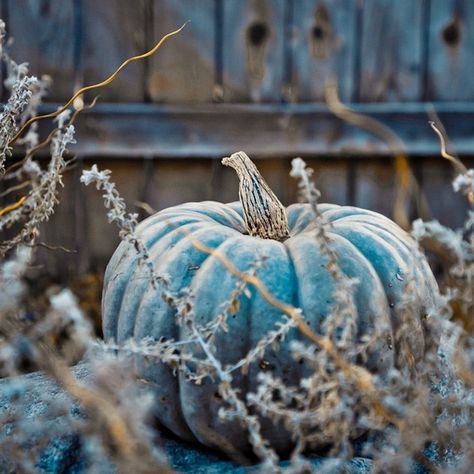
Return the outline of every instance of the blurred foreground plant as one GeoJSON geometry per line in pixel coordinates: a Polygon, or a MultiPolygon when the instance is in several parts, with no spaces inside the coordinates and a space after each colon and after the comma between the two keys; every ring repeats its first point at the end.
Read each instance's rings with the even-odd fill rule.
{"type": "MultiPolygon", "coordinates": [[[[471,472],[474,461],[474,342],[469,334],[450,320],[452,314],[450,302],[456,296],[472,318],[473,312],[474,241],[473,234],[474,217],[471,210],[462,232],[453,232],[435,223],[414,222],[414,235],[422,242],[428,239],[449,251],[449,268],[456,285],[444,293],[426,318],[428,349],[416,364],[411,363],[410,354],[402,351],[403,362],[385,378],[369,373],[357,359],[378,336],[376,331],[358,348],[349,344],[354,312],[350,296],[352,282],[343,275],[326,236],[326,223],[319,219],[317,193],[310,179],[311,173],[300,159],[294,161],[292,174],[300,180],[303,197],[314,207],[318,242],[328,257],[331,272],[338,284],[334,293],[334,305],[320,334],[304,325],[301,310],[282,303],[268,291],[255,274],[262,262],[256,261],[249,271],[241,272],[223,257],[221,262],[238,280],[231,298],[223,303],[216,319],[203,326],[196,322],[192,291],[165,292],[163,297],[176,311],[176,323],[186,328],[189,336],[186,340],[129,340],[122,344],[95,343],[90,328],[71,293],[65,288],[48,296],[47,308],[37,308],[30,300],[25,278],[32,265],[39,234],[39,224],[50,217],[56,203],[62,175],[68,163],[64,158],[68,144],[74,140],[73,116],[62,115],[44,146],[50,145],[51,157],[44,170],[34,158],[39,141],[34,128],[25,136],[26,158],[5,170],[4,162],[11,152],[10,145],[22,124],[30,123],[40,97],[44,92],[44,83],[28,76],[26,65],[16,65],[4,54],[10,72],[11,96],[0,116],[0,165],[3,172],[2,181],[9,184],[3,196],[22,190],[23,196],[0,209],[0,230],[8,230],[12,235],[2,238],[0,272],[0,360],[2,375],[14,375],[36,368],[45,370],[78,401],[86,416],[78,419],[68,415],[66,407],[56,405],[44,396],[49,413],[64,413],[90,450],[92,463],[105,454],[123,472],[168,472],[163,455],[154,445],[152,432],[146,422],[153,401],[138,386],[126,361],[128,356],[140,355],[166,363],[193,383],[201,383],[208,378],[219,381],[218,395],[227,403],[220,414],[223,419],[238,418],[247,430],[250,443],[265,472],[282,470],[278,456],[261,434],[262,419],[270,420],[276,427],[282,424],[293,433],[295,443],[287,472],[304,472],[311,468],[307,461],[308,448],[323,435],[334,441],[327,451],[332,457],[322,469],[337,469],[338,463],[355,455],[351,440],[354,432],[361,433],[359,452],[374,459],[374,472],[410,472],[416,460],[429,471],[471,472]],[[228,331],[227,318],[233,314],[239,296],[248,292],[251,286],[285,315],[242,359],[226,365],[215,356],[215,339],[220,331],[228,331]],[[305,361],[311,373],[290,387],[261,364],[262,354],[269,350],[275,350],[294,326],[307,338],[290,347],[294,360],[305,361]],[[102,353],[92,364],[96,382],[92,387],[79,384],[67,366],[70,355],[98,345],[111,355],[107,357],[102,353]],[[240,371],[246,372],[252,364],[261,366],[256,390],[243,399],[233,385],[233,377],[240,371]],[[66,341],[61,348],[51,349],[59,332],[66,341]]],[[[136,215],[128,214],[107,170],[100,171],[96,166],[82,174],[84,184],[94,183],[103,193],[110,221],[119,225],[121,238],[131,242],[141,258],[141,263],[150,267],[149,280],[167,283],[167,275],[154,275],[145,244],[135,236],[136,215]]],[[[18,430],[0,450],[20,453],[15,468],[33,471],[33,452],[15,451],[15,447],[27,445],[33,438],[39,447],[49,440],[39,416],[38,423],[27,428],[18,422],[18,430]]],[[[467,194],[472,191],[472,170],[468,170],[454,181],[456,189],[467,194]]],[[[409,281],[403,308],[408,314],[411,310],[411,290],[409,281]]],[[[228,454],[243,462],[251,462],[228,445],[228,454]]],[[[16,418],[21,419],[23,394],[20,386],[16,418]]],[[[201,252],[213,252],[201,242],[193,240],[193,246],[201,252]]],[[[401,340],[407,329],[402,323],[397,335],[401,340]]]]}

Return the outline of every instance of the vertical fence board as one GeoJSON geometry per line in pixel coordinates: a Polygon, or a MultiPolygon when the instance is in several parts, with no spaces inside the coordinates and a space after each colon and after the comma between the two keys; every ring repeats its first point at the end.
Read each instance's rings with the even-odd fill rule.
{"type": "Polygon", "coordinates": [[[69,170],[63,174],[63,179],[64,187],[60,188],[58,195],[59,203],[56,205],[54,213],[49,220],[42,225],[40,229],[40,236],[38,241],[43,242],[52,247],[63,247],[75,253],[68,253],[60,249],[52,250],[41,248],[38,249],[38,260],[40,264],[44,264],[48,275],[53,275],[56,277],[64,277],[69,278],[77,274],[76,269],[77,250],[76,245],[76,231],[75,212],[76,201],[79,197],[78,192],[79,183],[73,170],[69,170]]]}
{"type": "Polygon", "coordinates": [[[356,163],[355,176],[355,205],[364,208],[378,212],[392,218],[395,193],[395,178],[392,160],[361,160],[356,163]]]}
{"type": "Polygon", "coordinates": [[[214,160],[213,164],[212,195],[212,199],[221,202],[227,203],[239,200],[238,193],[239,183],[234,170],[224,166],[218,161],[218,160],[214,160]]]}
{"type": "Polygon", "coordinates": [[[360,78],[360,100],[365,101],[415,101],[420,99],[422,95],[421,85],[422,77],[422,50],[423,2],[408,0],[365,0],[363,9],[360,78]]]}
{"type": "Polygon", "coordinates": [[[223,0],[223,59],[224,101],[230,102],[249,101],[259,102],[268,101],[279,101],[282,94],[284,72],[285,4],[284,0],[223,0]]]}
{"type": "Polygon", "coordinates": [[[211,187],[212,179],[212,171],[211,160],[163,160],[156,161],[154,169],[153,181],[149,193],[150,205],[155,209],[160,210],[168,207],[186,202],[208,200],[212,198],[212,191],[211,187]]]}
{"type": "Polygon", "coordinates": [[[154,39],[155,43],[165,34],[176,29],[189,20],[184,29],[179,35],[174,37],[157,52],[150,60],[150,74],[148,82],[148,89],[150,97],[156,102],[212,102],[215,75],[214,64],[215,33],[214,14],[215,0],[182,0],[178,2],[171,0],[154,0],[154,39]]]}
{"type": "Polygon", "coordinates": [[[88,216],[86,199],[84,197],[86,193],[86,187],[79,181],[84,167],[84,160],[79,156],[76,160],[76,166],[74,170],[75,187],[76,191],[74,212],[75,230],[75,247],[77,251],[76,260],[77,264],[76,271],[76,275],[83,275],[87,273],[91,270],[91,255],[89,243],[89,235],[88,231],[89,227],[89,216],[88,216]]]}
{"type": "MultiPolygon", "coordinates": [[[[111,224],[107,221],[106,210],[103,203],[102,192],[97,191],[94,186],[82,186],[81,197],[85,202],[86,217],[88,225],[87,232],[87,239],[92,266],[101,269],[110,258],[119,241],[118,235],[119,231],[115,224],[111,224]]],[[[100,170],[108,169],[112,171],[111,179],[116,185],[117,189],[127,205],[127,212],[137,212],[136,202],[142,199],[141,191],[143,187],[144,176],[142,171],[143,167],[141,160],[121,160],[91,159],[84,162],[84,168],[89,169],[94,162],[98,162],[100,170]]]]}
{"type": "MultiPolygon", "coordinates": [[[[290,196],[294,179],[289,176],[291,165],[289,161],[278,157],[273,159],[268,159],[256,160],[256,164],[262,175],[270,187],[275,193],[281,202],[285,205],[289,205],[290,196]]],[[[236,174],[234,179],[238,180],[236,174]]]]}
{"type": "Polygon", "coordinates": [[[474,42],[474,3],[470,0],[447,1],[443,0],[432,0],[430,12],[430,28],[429,41],[427,97],[432,100],[474,100],[474,82],[472,78],[472,67],[473,59],[472,50],[474,42]]]}
{"type": "Polygon", "coordinates": [[[452,182],[455,176],[452,165],[447,161],[441,158],[423,160],[422,167],[422,190],[432,213],[432,218],[437,220],[444,225],[453,228],[461,227],[466,219],[469,206],[466,197],[453,191],[452,182]]]}
{"type": "MultiPolygon", "coordinates": [[[[135,0],[131,2],[127,0],[82,0],[83,17],[82,46],[84,74],[83,80],[86,85],[102,81],[107,77],[127,58],[144,52],[146,48],[145,33],[145,8],[146,0],[135,0]]],[[[120,74],[114,82],[100,91],[101,101],[114,101],[123,102],[136,101],[140,102],[144,100],[145,68],[144,60],[129,65],[120,74]]]]}
{"type": "Polygon", "coordinates": [[[294,3],[292,31],[292,38],[287,38],[291,43],[292,64],[293,70],[291,74],[291,96],[300,101],[325,101],[324,89],[327,80],[337,79],[340,95],[343,100],[347,101],[352,99],[354,82],[353,77],[354,71],[357,6],[357,2],[350,0],[317,0],[299,0],[294,3]]]}
{"type": "Polygon", "coordinates": [[[73,91],[75,68],[74,47],[75,35],[74,0],[7,0],[9,16],[8,32],[15,40],[11,49],[11,55],[17,63],[28,62],[31,73],[39,77],[45,74],[51,75],[53,82],[52,89],[47,99],[49,101],[63,101],[69,97],[73,91]]]}
{"type": "Polygon", "coordinates": [[[314,169],[314,181],[317,188],[321,193],[320,202],[342,205],[349,205],[348,184],[348,163],[344,160],[308,160],[307,162],[309,167],[314,169]]]}

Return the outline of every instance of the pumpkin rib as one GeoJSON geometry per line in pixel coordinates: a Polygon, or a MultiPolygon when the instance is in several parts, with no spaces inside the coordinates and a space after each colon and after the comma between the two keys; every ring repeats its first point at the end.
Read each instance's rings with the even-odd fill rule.
{"type": "MultiPolygon", "coordinates": [[[[221,405],[220,400],[214,396],[217,390],[217,384],[206,380],[201,386],[185,383],[181,374],[179,381],[183,381],[179,394],[183,411],[183,415],[189,428],[202,443],[215,448],[227,450],[224,444],[229,440],[236,449],[243,451],[249,451],[249,446],[247,438],[242,436],[242,430],[238,422],[234,421],[221,422],[213,420],[218,420],[217,412],[221,405]],[[203,399],[208,402],[203,404],[203,399]]],[[[195,305],[194,310],[200,324],[205,324],[214,318],[221,309],[214,304],[214,300],[221,301],[227,301],[235,287],[238,279],[227,271],[216,257],[211,255],[197,272],[191,284],[191,289],[195,297],[195,305]],[[217,289],[214,280],[220,281],[217,289]]],[[[229,334],[222,333],[216,339],[216,356],[222,364],[235,362],[250,350],[248,336],[249,301],[240,299],[240,309],[234,318],[228,317],[229,334]],[[242,339],[237,337],[242,330],[241,325],[246,336],[242,339]],[[246,320],[241,322],[242,317],[246,320]]],[[[248,247],[248,236],[239,235],[227,239],[217,247],[217,251],[228,258],[230,253],[239,256],[237,266],[242,271],[246,271],[248,266],[255,260],[255,252],[248,247]],[[241,250],[247,254],[245,261],[241,250]]],[[[240,374],[234,374],[233,386],[244,392],[248,389],[247,382],[240,374]]],[[[180,339],[188,337],[188,330],[183,326],[180,330],[180,339]]]]}
{"type": "Polygon", "coordinates": [[[383,238],[388,243],[400,254],[409,268],[418,288],[423,287],[423,292],[428,291],[428,288],[425,279],[422,274],[416,263],[419,261],[418,251],[413,241],[413,245],[405,239],[398,236],[387,229],[379,226],[376,223],[362,222],[361,225],[371,231],[383,238]]]}
{"type": "Polygon", "coordinates": [[[331,222],[336,222],[346,217],[357,216],[371,216],[381,220],[385,220],[388,222],[393,222],[381,214],[365,209],[353,206],[339,206],[339,208],[328,209],[324,214],[327,219],[331,222]]]}
{"type": "Polygon", "coordinates": [[[165,210],[160,213],[163,216],[168,215],[168,210],[172,214],[182,215],[187,213],[200,216],[203,219],[209,219],[216,223],[245,232],[245,225],[242,217],[233,209],[226,209],[225,205],[211,201],[205,201],[202,203],[188,203],[181,208],[178,206],[165,210]]]}
{"type": "MultiPolygon", "coordinates": [[[[256,254],[269,257],[257,273],[258,278],[272,294],[278,295],[278,299],[282,302],[292,305],[296,293],[293,264],[285,244],[275,240],[265,239],[258,239],[254,248],[256,254]]],[[[282,314],[263,299],[257,291],[253,290],[249,312],[253,317],[249,317],[250,339],[249,349],[253,347],[270,332],[277,329],[276,323],[284,320],[282,314]]],[[[276,377],[280,377],[288,385],[299,383],[299,379],[296,373],[292,374],[291,372],[299,372],[300,366],[295,370],[294,362],[289,348],[290,344],[289,339],[296,339],[288,335],[287,339],[280,343],[280,350],[276,353],[270,349],[266,350],[262,359],[264,366],[268,363],[276,377]]],[[[275,424],[268,417],[260,416],[261,432],[262,436],[269,441],[276,450],[283,452],[287,447],[290,434],[281,423],[275,424]]],[[[250,387],[258,387],[258,376],[262,369],[261,361],[256,361],[249,366],[246,391],[250,392],[250,387]]],[[[293,335],[300,333],[294,328],[293,335]]]]}
{"type": "MultiPolygon", "coordinates": [[[[143,294],[146,288],[151,282],[148,274],[148,270],[143,264],[139,264],[139,259],[135,249],[131,248],[132,253],[128,258],[129,267],[126,272],[127,278],[125,285],[121,287],[123,297],[118,309],[118,313],[115,317],[116,321],[116,327],[115,338],[118,342],[122,342],[133,336],[133,330],[134,318],[129,318],[128,314],[135,314],[137,307],[137,299],[134,295],[138,292],[138,294],[143,294]],[[137,279],[135,275],[141,275],[141,272],[145,274],[137,279]]],[[[184,224],[185,220],[181,220],[180,227],[170,226],[167,222],[161,223],[156,221],[153,227],[143,229],[143,239],[144,243],[147,248],[149,257],[156,272],[157,266],[156,262],[171,250],[168,246],[173,245],[184,237],[183,229],[189,232],[203,225],[198,219],[184,224]],[[152,231],[156,228],[156,232],[152,231]]]]}
{"type": "Polygon", "coordinates": [[[359,342],[364,335],[371,336],[375,330],[378,337],[382,336],[381,345],[376,348],[374,353],[370,354],[370,360],[367,364],[371,371],[375,370],[380,374],[394,363],[394,354],[389,344],[393,339],[389,301],[388,301],[383,284],[374,266],[354,244],[343,236],[336,233],[331,233],[332,246],[337,255],[339,268],[347,278],[356,278],[358,282],[353,299],[357,312],[357,332],[356,337],[359,342]],[[367,299],[367,295],[372,296],[367,299]]]}
{"type": "Polygon", "coordinates": [[[103,330],[105,341],[112,340],[117,341],[118,320],[123,301],[131,274],[134,272],[139,260],[136,252],[131,254],[124,251],[126,250],[130,251],[131,244],[124,241],[123,244],[124,249],[123,258],[120,258],[114,269],[113,267],[114,278],[109,280],[104,280],[104,287],[106,292],[104,296],[102,305],[103,309],[103,330]]]}
{"type": "MultiPolygon", "coordinates": [[[[318,218],[314,213],[310,205],[306,203],[296,204],[290,205],[287,209],[290,233],[294,235],[305,232],[309,226],[315,226],[319,225],[318,218]]],[[[318,209],[324,217],[328,211],[341,207],[334,204],[319,204],[318,209]]]]}
{"type": "Polygon", "coordinates": [[[299,307],[302,311],[306,321],[313,331],[318,332],[321,328],[321,323],[326,317],[328,312],[330,299],[334,289],[334,284],[326,267],[327,263],[327,257],[321,254],[319,245],[313,235],[309,234],[300,234],[285,241],[285,243],[288,247],[297,277],[298,299],[299,307]]]}
{"type": "MultiPolygon", "coordinates": [[[[150,285],[140,304],[135,317],[134,338],[139,339],[147,336],[156,339],[162,336],[179,340],[179,328],[175,322],[174,316],[176,311],[163,299],[160,290],[154,290],[150,285]]],[[[158,364],[151,364],[143,370],[144,377],[161,381],[161,387],[155,387],[155,393],[158,399],[166,403],[167,411],[161,410],[160,422],[175,433],[188,439],[196,440],[184,417],[179,397],[174,396],[180,391],[180,379],[172,374],[172,369],[163,363],[158,364]]],[[[159,260],[160,270],[174,275],[167,288],[162,288],[173,293],[178,293],[180,288],[186,288],[195,276],[195,272],[190,272],[188,268],[201,267],[210,255],[201,252],[193,247],[184,234],[182,239],[159,260]]],[[[229,237],[230,228],[215,225],[216,231],[210,232],[207,228],[195,230],[192,235],[207,245],[215,247],[229,237]]]]}
{"type": "MultiPolygon", "coordinates": [[[[338,234],[342,235],[355,245],[358,249],[369,261],[373,262],[373,266],[381,280],[386,294],[389,300],[391,319],[394,334],[396,334],[402,324],[395,304],[404,300],[406,285],[411,274],[410,270],[407,265],[390,244],[381,237],[373,233],[362,227],[358,227],[357,230],[338,228],[338,234]],[[401,282],[396,275],[400,271],[405,277],[401,282]]],[[[413,319],[411,322],[413,334],[420,337],[423,341],[418,350],[414,358],[418,359],[424,351],[424,340],[423,331],[419,319],[413,319]]],[[[399,348],[395,347],[397,353],[399,348]]]]}
{"type": "MultiPolygon", "coordinates": [[[[401,255],[406,264],[410,269],[410,273],[414,279],[417,287],[419,289],[423,288],[421,292],[432,295],[431,288],[437,285],[434,279],[428,283],[418,264],[421,256],[416,245],[415,241],[411,242],[407,239],[408,235],[403,231],[398,230],[398,232],[393,233],[387,228],[379,226],[377,222],[373,222],[359,221],[359,224],[368,230],[368,231],[378,235],[393,247],[396,253],[401,255]]],[[[354,222],[350,222],[351,226],[354,226],[354,222]]],[[[349,224],[345,227],[349,229],[349,224]]],[[[403,275],[399,276],[403,279],[403,275]]]]}
{"type": "MultiPolygon", "coordinates": [[[[124,297],[122,301],[117,319],[117,327],[116,338],[119,343],[125,341],[133,336],[135,321],[135,317],[130,319],[129,314],[137,315],[136,314],[140,300],[135,296],[144,294],[147,286],[151,284],[147,268],[141,268],[145,265],[137,265],[135,261],[133,265],[133,270],[128,273],[128,281],[124,290],[124,297]]],[[[196,230],[202,226],[202,222],[194,222],[177,228],[162,228],[162,230],[169,230],[159,239],[154,239],[152,244],[148,241],[145,243],[154,269],[160,274],[161,269],[158,263],[160,259],[166,258],[166,254],[171,251],[173,246],[186,236],[181,230],[185,229],[189,232],[196,230]]],[[[134,259],[138,261],[138,255],[136,254],[134,259]]]]}

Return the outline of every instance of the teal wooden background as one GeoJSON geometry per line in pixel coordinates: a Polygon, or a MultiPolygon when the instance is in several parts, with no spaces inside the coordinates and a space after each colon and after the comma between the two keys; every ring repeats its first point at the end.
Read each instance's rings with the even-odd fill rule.
{"type": "Polygon", "coordinates": [[[292,156],[303,156],[316,171],[315,178],[325,201],[363,206],[391,216],[395,188],[393,161],[385,142],[333,116],[325,106],[324,91],[326,80],[337,77],[341,99],[356,110],[376,118],[397,132],[405,146],[413,169],[430,206],[432,216],[454,228],[462,223],[467,207],[463,199],[453,193],[450,182],[454,176],[450,164],[438,157],[438,140],[428,125],[430,109],[439,112],[455,150],[473,167],[474,133],[474,2],[467,0],[30,0],[1,0],[2,15],[14,40],[10,52],[17,61],[29,61],[32,73],[52,75],[54,82],[45,110],[53,109],[80,86],[103,80],[126,58],[149,49],[164,34],[190,20],[184,31],[164,46],[152,59],[130,66],[117,81],[101,92],[99,105],[78,120],[77,167],[68,174],[58,211],[43,233],[44,241],[78,250],[76,254],[49,256],[52,272],[81,271],[103,268],[117,242],[116,230],[107,224],[99,195],[77,183],[81,168],[97,162],[100,168],[112,169],[115,181],[133,211],[140,200],[158,209],[185,201],[209,199],[228,201],[237,199],[237,179],[219,164],[220,157],[243,148],[255,159],[263,174],[285,204],[296,200],[297,186],[288,176],[292,156]]]}

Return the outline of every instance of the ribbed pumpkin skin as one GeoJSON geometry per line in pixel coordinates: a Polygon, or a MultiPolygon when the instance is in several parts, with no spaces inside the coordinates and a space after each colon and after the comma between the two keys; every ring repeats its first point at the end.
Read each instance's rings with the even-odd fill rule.
{"type": "MultiPolygon", "coordinates": [[[[281,300],[302,309],[306,321],[316,331],[330,310],[335,285],[326,268],[326,258],[322,256],[313,232],[314,218],[308,204],[295,204],[287,208],[291,237],[283,243],[244,235],[245,229],[240,203],[225,204],[210,202],[188,203],[163,210],[140,223],[138,232],[148,248],[157,273],[170,276],[169,292],[177,292],[189,286],[195,296],[194,310],[199,324],[212,320],[220,311],[234,289],[237,281],[216,258],[196,250],[186,237],[185,232],[212,248],[218,248],[241,271],[247,271],[258,255],[269,257],[256,274],[271,292],[281,300]]],[[[368,366],[382,374],[394,364],[393,331],[398,323],[396,304],[400,301],[408,278],[415,279],[419,317],[410,321],[411,346],[416,359],[424,352],[424,336],[420,320],[430,306],[437,291],[437,285],[425,259],[417,257],[414,240],[390,220],[374,212],[353,207],[322,204],[318,207],[333,227],[327,229],[332,248],[336,251],[341,269],[347,276],[360,279],[354,297],[358,312],[358,338],[366,333],[376,324],[384,328],[384,335],[376,351],[371,355],[368,366]]],[[[163,288],[153,289],[143,265],[137,265],[136,251],[123,241],[113,256],[106,270],[102,305],[104,338],[121,343],[132,337],[138,340],[145,337],[182,339],[187,337],[186,330],[175,325],[173,309],[162,299],[163,288]]],[[[233,449],[244,451],[249,450],[246,434],[239,424],[219,420],[217,413],[223,402],[216,395],[216,385],[207,379],[200,387],[173,375],[171,369],[163,364],[141,360],[137,362],[139,375],[153,383],[158,400],[157,415],[162,424],[181,437],[226,451],[233,449]]],[[[281,314],[264,301],[253,289],[251,298],[241,295],[238,313],[228,318],[229,333],[220,332],[217,338],[217,357],[225,364],[238,362],[281,318],[281,314]]],[[[289,384],[296,384],[306,369],[292,359],[288,349],[289,340],[302,339],[298,331],[293,329],[277,354],[268,349],[265,358],[274,372],[289,384]]],[[[291,445],[290,437],[284,429],[277,429],[267,420],[263,420],[263,433],[278,451],[287,451],[291,445]]],[[[249,390],[255,390],[259,364],[252,364],[247,376],[234,372],[234,385],[241,389],[241,397],[249,390]]]]}

